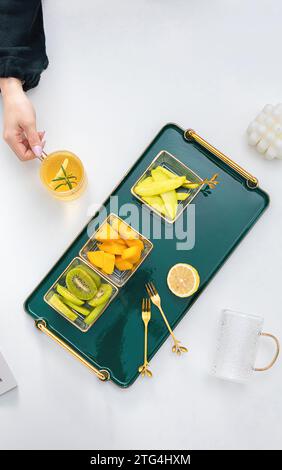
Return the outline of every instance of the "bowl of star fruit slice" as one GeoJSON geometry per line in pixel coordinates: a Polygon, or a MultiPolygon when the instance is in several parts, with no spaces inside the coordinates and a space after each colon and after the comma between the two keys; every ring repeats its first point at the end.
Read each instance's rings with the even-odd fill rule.
{"type": "Polygon", "coordinates": [[[114,214],[110,214],[82,249],[79,254],[86,262],[92,266],[113,283],[119,287],[123,286],[140,266],[149,254],[153,247],[152,243],[120,218],[114,214]]]}
{"type": "Polygon", "coordinates": [[[95,323],[105,310],[116,295],[119,290],[106,279],[100,275],[78,258],[75,258],[64,272],[47,293],[44,298],[47,303],[61,315],[82,331],[85,332],[95,323]]]}
{"type": "Polygon", "coordinates": [[[132,188],[131,193],[151,210],[159,215],[171,224],[175,221],[204,186],[208,185],[210,189],[214,189],[218,183],[216,174],[210,179],[203,179],[167,151],[161,151],[155,158],[147,169],[132,188]]]}

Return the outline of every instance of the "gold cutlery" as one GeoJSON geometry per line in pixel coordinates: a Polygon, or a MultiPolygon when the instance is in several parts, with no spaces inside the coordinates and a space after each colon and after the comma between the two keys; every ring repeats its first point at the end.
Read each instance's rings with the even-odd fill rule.
{"type": "Polygon", "coordinates": [[[159,295],[153,283],[149,281],[145,286],[149,296],[152,302],[159,310],[168,329],[173,340],[174,344],[172,348],[172,352],[177,353],[175,354],[180,355],[181,353],[188,352],[188,350],[186,347],[182,346],[180,341],[176,339],[176,338],[165,315],[161,306],[161,300],[159,295]]]}
{"type": "Polygon", "coordinates": [[[139,373],[144,377],[145,375],[149,377],[153,376],[152,372],[149,369],[149,365],[147,357],[148,351],[148,325],[151,318],[151,303],[149,299],[145,298],[143,298],[142,303],[142,318],[144,325],[144,364],[138,368],[139,373]]]}

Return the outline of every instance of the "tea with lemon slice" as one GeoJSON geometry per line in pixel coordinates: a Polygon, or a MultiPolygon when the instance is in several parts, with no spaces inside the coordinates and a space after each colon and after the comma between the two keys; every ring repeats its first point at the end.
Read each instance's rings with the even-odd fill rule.
{"type": "Polygon", "coordinates": [[[68,151],[57,151],[47,155],[42,161],[40,171],[41,180],[46,188],[57,198],[67,200],[71,200],[80,196],[86,187],[86,178],[83,165],[80,159],[74,154],[68,151]]]}

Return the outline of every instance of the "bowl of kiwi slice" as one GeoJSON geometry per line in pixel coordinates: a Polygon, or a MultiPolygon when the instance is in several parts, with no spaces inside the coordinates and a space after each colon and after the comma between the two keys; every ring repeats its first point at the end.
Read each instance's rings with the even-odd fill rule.
{"type": "Polygon", "coordinates": [[[103,313],[110,303],[118,293],[118,288],[100,274],[90,267],[79,258],[75,258],[48,291],[44,297],[44,301],[66,319],[83,332],[87,332],[103,313]]]}

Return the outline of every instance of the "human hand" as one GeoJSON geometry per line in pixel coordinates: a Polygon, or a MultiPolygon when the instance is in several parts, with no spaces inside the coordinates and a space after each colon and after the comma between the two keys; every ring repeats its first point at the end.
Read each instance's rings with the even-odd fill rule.
{"type": "Polygon", "coordinates": [[[44,136],[44,132],[38,132],[36,128],[36,115],[32,104],[23,90],[21,81],[12,77],[10,78],[0,78],[0,87],[3,99],[4,111],[4,124],[3,135],[4,139],[21,161],[25,161],[33,159],[42,155],[42,151],[45,144],[43,140],[44,136]]]}

